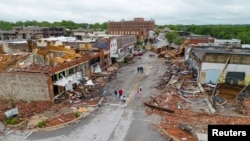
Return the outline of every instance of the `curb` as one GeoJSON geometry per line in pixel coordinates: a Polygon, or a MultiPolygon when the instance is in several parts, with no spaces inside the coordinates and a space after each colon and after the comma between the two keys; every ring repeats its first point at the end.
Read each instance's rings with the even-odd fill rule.
{"type": "Polygon", "coordinates": [[[81,113],[79,117],[74,119],[75,120],[72,120],[68,122],[53,126],[42,128],[36,128],[29,131],[35,132],[39,132],[52,131],[60,129],[68,126],[72,124],[74,124],[78,122],[82,119],[86,117],[90,114],[97,109],[99,108],[95,106],[88,106],[91,107],[95,107],[93,111],[81,113]]]}

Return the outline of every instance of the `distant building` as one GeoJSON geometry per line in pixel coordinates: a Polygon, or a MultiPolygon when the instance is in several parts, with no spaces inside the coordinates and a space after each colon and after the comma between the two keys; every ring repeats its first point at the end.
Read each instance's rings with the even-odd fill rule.
{"type": "Polygon", "coordinates": [[[93,30],[91,29],[85,29],[79,28],[81,29],[72,29],[71,33],[74,38],[75,36],[78,40],[87,39],[91,39],[90,34],[93,34],[93,30]]]}
{"type": "Polygon", "coordinates": [[[43,38],[47,38],[52,36],[57,37],[66,35],[65,34],[65,28],[63,27],[44,27],[43,30],[43,38]]]}
{"type": "Polygon", "coordinates": [[[20,27],[14,27],[13,30],[14,30],[16,34],[16,38],[20,40],[23,39],[38,39],[43,37],[43,29],[42,27],[34,26],[30,26],[26,27],[22,26],[20,27]]]}
{"type": "Polygon", "coordinates": [[[47,27],[29,26],[25,27],[21,26],[23,27],[14,27],[13,30],[9,31],[0,31],[0,40],[6,41],[13,40],[23,40],[34,39],[47,38],[52,36],[55,37],[64,36],[65,32],[65,31],[64,27],[47,27]]]}
{"type": "Polygon", "coordinates": [[[250,44],[243,44],[242,43],[241,48],[248,48],[249,49],[250,48],[250,44]]]}
{"type": "Polygon", "coordinates": [[[203,44],[204,45],[205,44],[210,45],[214,43],[214,38],[213,38],[209,36],[188,36],[184,38],[190,41],[187,43],[193,45],[198,45],[203,44]]]}
{"type": "Polygon", "coordinates": [[[133,55],[134,53],[134,48],[135,50],[134,44],[135,46],[137,39],[136,41],[136,36],[134,35],[125,35],[127,36],[123,35],[125,36],[118,36],[117,38],[117,42],[118,52],[117,52],[119,57],[124,57],[129,55],[133,55]]]}
{"type": "Polygon", "coordinates": [[[154,31],[155,29],[155,21],[151,20],[147,21],[144,20],[144,18],[134,18],[134,20],[128,21],[123,20],[119,22],[115,22],[115,21],[108,22],[108,33],[114,35],[136,35],[137,37],[137,39],[143,40],[147,39],[149,35],[149,31],[154,31]]]}
{"type": "Polygon", "coordinates": [[[241,47],[241,40],[237,39],[215,39],[214,42],[215,45],[227,47],[241,47]]]}

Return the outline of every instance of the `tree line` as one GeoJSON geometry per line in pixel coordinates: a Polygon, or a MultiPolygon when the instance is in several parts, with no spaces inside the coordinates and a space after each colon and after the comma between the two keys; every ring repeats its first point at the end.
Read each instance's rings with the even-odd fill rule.
{"type": "Polygon", "coordinates": [[[0,30],[11,30],[15,27],[26,26],[24,27],[31,26],[48,27],[65,27],[65,28],[70,30],[75,29],[81,28],[86,29],[100,30],[102,31],[106,29],[107,29],[107,23],[101,23],[103,24],[97,23],[92,24],[84,23],[76,23],[70,20],[63,20],[59,22],[55,22],[49,23],[51,22],[43,21],[39,22],[35,20],[29,21],[20,21],[14,22],[2,21],[1,19],[0,24],[0,30]]]}
{"type": "Polygon", "coordinates": [[[194,34],[203,35],[207,35],[213,37],[214,37],[217,39],[240,39],[242,42],[242,44],[250,44],[250,26],[249,24],[241,25],[196,25],[192,24],[194,25],[172,25],[156,26],[160,29],[162,29],[166,27],[170,28],[172,30],[179,31],[190,32],[194,34]]]}

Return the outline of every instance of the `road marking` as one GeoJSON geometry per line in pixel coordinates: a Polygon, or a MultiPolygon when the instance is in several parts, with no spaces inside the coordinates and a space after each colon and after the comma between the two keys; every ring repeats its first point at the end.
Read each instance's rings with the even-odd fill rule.
{"type": "MultiPolygon", "coordinates": [[[[135,97],[137,88],[139,87],[139,84],[144,76],[147,75],[149,75],[150,71],[150,70],[152,67],[153,66],[147,62],[151,62],[153,61],[150,59],[146,61],[147,63],[145,63],[144,68],[145,68],[143,73],[139,73],[138,75],[138,79],[135,83],[131,91],[125,93],[128,94],[126,101],[127,102],[123,104],[119,103],[118,104],[116,103],[107,103],[104,105],[117,106],[121,106],[123,107],[128,105],[131,100],[135,97]]],[[[138,61],[135,63],[141,64],[141,62],[139,63],[138,61]]]]}
{"type": "Polygon", "coordinates": [[[25,139],[29,137],[33,132],[32,130],[31,132],[27,134],[24,138],[25,139]]]}
{"type": "Polygon", "coordinates": [[[146,66],[145,69],[145,71],[141,74],[139,76],[139,80],[137,80],[137,81],[132,89],[132,90],[129,95],[126,101],[125,105],[127,106],[129,102],[130,102],[133,97],[134,99],[136,92],[137,87],[138,89],[139,84],[144,76],[149,74],[151,72],[149,71],[151,67],[146,66]]]}
{"type": "Polygon", "coordinates": [[[136,91],[135,91],[137,88],[139,84],[139,81],[137,81],[133,88],[126,101],[126,105],[128,105],[128,104],[132,98],[136,93],[136,91]]]}
{"type": "Polygon", "coordinates": [[[14,131],[15,130],[12,130],[8,132],[4,135],[8,135],[14,131]]]}

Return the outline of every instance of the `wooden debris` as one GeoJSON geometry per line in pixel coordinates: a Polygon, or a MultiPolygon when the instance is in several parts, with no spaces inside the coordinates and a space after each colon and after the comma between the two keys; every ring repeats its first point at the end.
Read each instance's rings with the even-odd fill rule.
{"type": "Polygon", "coordinates": [[[179,123],[179,127],[182,129],[187,131],[191,133],[193,132],[193,128],[189,125],[183,123],[179,123]]]}
{"type": "Polygon", "coordinates": [[[171,113],[174,113],[174,111],[163,107],[156,106],[152,104],[145,102],[144,103],[145,105],[151,107],[151,108],[155,108],[161,110],[171,113]]]}

